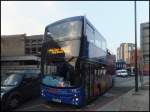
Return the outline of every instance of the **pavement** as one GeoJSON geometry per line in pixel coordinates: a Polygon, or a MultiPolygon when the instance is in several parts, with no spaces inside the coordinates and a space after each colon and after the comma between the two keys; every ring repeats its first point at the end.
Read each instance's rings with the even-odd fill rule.
{"type": "Polygon", "coordinates": [[[147,82],[145,83],[143,88],[139,88],[139,91],[137,92],[135,92],[135,89],[133,89],[123,95],[112,101],[102,107],[99,108],[95,111],[149,111],[149,82],[147,82]]]}

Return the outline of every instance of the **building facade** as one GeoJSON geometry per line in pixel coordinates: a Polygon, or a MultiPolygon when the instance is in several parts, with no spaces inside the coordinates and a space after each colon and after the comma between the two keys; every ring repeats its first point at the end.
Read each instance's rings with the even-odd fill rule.
{"type": "Polygon", "coordinates": [[[135,50],[135,44],[131,43],[121,43],[119,47],[117,49],[117,61],[122,60],[126,62],[126,64],[129,64],[130,66],[131,59],[130,61],[131,57],[131,52],[134,48],[135,50]]]}
{"type": "Polygon", "coordinates": [[[26,36],[26,34],[20,34],[16,35],[2,35],[1,38],[1,69],[4,71],[20,69],[33,68],[37,68],[38,63],[40,60],[39,53],[41,50],[41,48],[43,40],[43,35],[38,35],[26,36]]]}
{"type": "Polygon", "coordinates": [[[118,47],[117,50],[117,60],[118,60],[122,59],[120,57],[120,47],[118,47]]]}
{"type": "MultiPolygon", "coordinates": [[[[141,53],[140,49],[137,49],[137,66],[140,71],[141,65],[141,53]]],[[[130,58],[131,62],[130,63],[132,67],[135,67],[135,49],[131,51],[131,56],[130,58]]]]}
{"type": "Polygon", "coordinates": [[[30,36],[26,36],[25,41],[25,55],[39,55],[39,52],[41,52],[41,49],[43,41],[43,35],[34,35],[30,36]]]}
{"type": "Polygon", "coordinates": [[[142,60],[143,64],[142,62],[143,69],[143,73],[145,74],[149,74],[149,43],[150,45],[149,40],[149,22],[145,23],[140,24],[140,46],[141,50],[142,60]]]}
{"type": "Polygon", "coordinates": [[[18,35],[7,35],[1,36],[1,57],[5,57],[18,56],[24,56],[25,54],[25,47],[24,47],[25,45],[24,40],[26,36],[25,34],[22,34],[18,35]]]}

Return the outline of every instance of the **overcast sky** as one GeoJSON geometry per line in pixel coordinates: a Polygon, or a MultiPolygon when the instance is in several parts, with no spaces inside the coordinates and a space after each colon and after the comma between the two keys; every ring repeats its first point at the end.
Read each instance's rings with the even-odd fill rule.
{"type": "MultiPolygon", "coordinates": [[[[27,35],[42,34],[44,33],[44,30],[45,26],[58,20],[69,17],[82,15],[86,15],[86,16],[89,20],[107,40],[107,46],[112,52],[116,54],[116,50],[119,45],[123,42],[127,42],[134,43],[134,1],[64,1],[29,1],[6,1],[2,1],[1,4],[1,34],[4,35],[19,34],[26,33],[27,35]]],[[[137,4],[137,24],[138,47],[140,44],[140,23],[147,22],[149,22],[149,2],[147,1],[138,1],[137,4]]]]}

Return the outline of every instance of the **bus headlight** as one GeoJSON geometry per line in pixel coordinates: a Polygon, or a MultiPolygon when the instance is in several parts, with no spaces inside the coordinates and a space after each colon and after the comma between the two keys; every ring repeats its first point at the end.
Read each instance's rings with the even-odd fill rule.
{"type": "Polygon", "coordinates": [[[79,98],[77,97],[72,99],[72,103],[76,105],[79,103],[79,98]]]}
{"type": "Polygon", "coordinates": [[[44,94],[44,90],[41,90],[41,95],[44,96],[46,96],[44,94]]]}
{"type": "Polygon", "coordinates": [[[75,98],[76,101],[80,100],[78,99],[80,98],[75,98]]]}
{"type": "Polygon", "coordinates": [[[79,101],[79,98],[77,97],[75,98],[73,98],[73,102],[79,101]]]}

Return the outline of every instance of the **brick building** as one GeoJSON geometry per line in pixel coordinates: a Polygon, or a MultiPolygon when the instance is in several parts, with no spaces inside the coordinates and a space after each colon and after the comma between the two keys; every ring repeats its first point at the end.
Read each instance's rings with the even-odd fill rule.
{"type": "Polygon", "coordinates": [[[125,61],[127,65],[130,65],[131,60],[130,59],[131,55],[131,51],[134,49],[135,49],[135,44],[131,43],[121,43],[119,47],[117,49],[117,61],[121,60],[125,61]]]}

